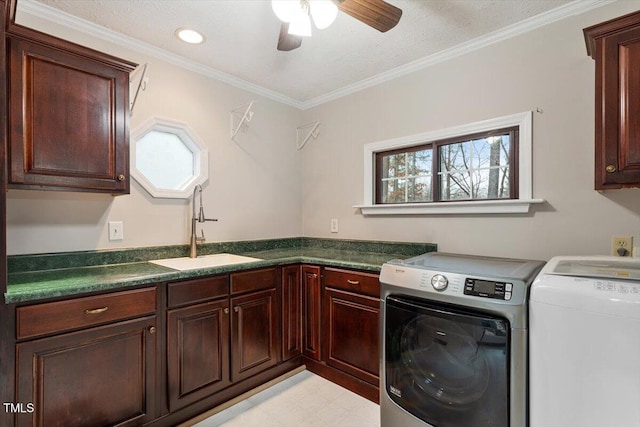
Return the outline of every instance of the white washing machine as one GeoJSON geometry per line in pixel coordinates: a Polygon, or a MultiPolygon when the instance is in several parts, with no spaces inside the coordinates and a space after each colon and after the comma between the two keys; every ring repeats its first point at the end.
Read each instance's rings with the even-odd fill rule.
{"type": "Polygon", "coordinates": [[[554,257],[542,270],[531,287],[529,307],[529,409],[530,427],[640,427],[640,260],[608,257],[554,257]]]}

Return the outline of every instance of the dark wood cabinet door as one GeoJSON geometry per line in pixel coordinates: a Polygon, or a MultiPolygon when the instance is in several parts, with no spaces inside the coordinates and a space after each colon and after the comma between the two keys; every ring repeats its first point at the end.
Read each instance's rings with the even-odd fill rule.
{"type": "Polygon", "coordinates": [[[82,56],[55,46],[11,35],[8,39],[10,87],[9,108],[9,185],[18,188],[46,188],[117,193],[129,193],[128,111],[128,84],[130,67],[124,66],[119,68],[88,56],[82,56]]]}
{"type": "Polygon", "coordinates": [[[275,365],[279,362],[279,330],[280,326],[279,317],[279,311],[276,287],[232,298],[231,303],[231,378],[233,382],[244,379],[275,365]]]}
{"type": "Polygon", "coordinates": [[[156,347],[155,316],[143,318],[37,340],[20,343],[16,345],[17,377],[17,402],[33,403],[33,412],[17,415],[17,426],[57,427],[88,426],[126,426],[141,425],[155,417],[156,347]]]}
{"type": "Polygon", "coordinates": [[[324,322],[325,360],[327,364],[377,386],[379,382],[379,322],[380,304],[377,298],[326,287],[324,291],[323,316],[324,322]]]}
{"type": "Polygon", "coordinates": [[[589,52],[596,62],[596,83],[595,144],[596,150],[595,163],[595,189],[602,190],[629,187],[640,187],[640,114],[640,11],[632,14],[591,27],[584,30],[589,52]]]}
{"type": "Polygon", "coordinates": [[[282,350],[283,360],[288,360],[302,353],[302,338],[303,334],[302,323],[302,308],[303,304],[302,293],[302,285],[300,277],[300,265],[282,267],[282,350]]]}
{"type": "Polygon", "coordinates": [[[321,358],[321,300],[320,267],[303,265],[302,268],[302,280],[304,309],[303,313],[304,323],[304,335],[303,352],[305,356],[319,361],[321,358]]]}
{"type": "Polygon", "coordinates": [[[174,411],[212,394],[230,385],[229,368],[229,301],[225,298],[224,300],[211,302],[167,311],[167,359],[169,406],[170,410],[174,411]]]}

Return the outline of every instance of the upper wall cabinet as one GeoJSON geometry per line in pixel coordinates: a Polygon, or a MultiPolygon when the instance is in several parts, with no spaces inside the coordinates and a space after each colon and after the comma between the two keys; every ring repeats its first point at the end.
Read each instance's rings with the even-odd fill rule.
{"type": "Polygon", "coordinates": [[[617,189],[627,187],[640,187],[640,109],[640,11],[584,29],[585,40],[587,44],[587,52],[596,61],[595,144],[596,149],[595,162],[595,190],[617,189]]]}
{"type": "Polygon", "coordinates": [[[129,194],[129,124],[128,91],[129,73],[135,68],[134,64],[16,25],[10,25],[8,33],[9,114],[9,188],[22,188],[101,192],[129,194]]]}

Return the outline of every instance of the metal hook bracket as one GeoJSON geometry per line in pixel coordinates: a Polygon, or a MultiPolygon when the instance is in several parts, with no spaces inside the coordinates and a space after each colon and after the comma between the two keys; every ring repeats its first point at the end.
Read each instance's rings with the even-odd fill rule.
{"type": "Polygon", "coordinates": [[[139,66],[131,73],[130,78],[130,85],[135,82],[138,74],[141,74],[136,87],[135,93],[130,103],[130,113],[132,114],[136,102],[139,94],[141,90],[145,91],[149,80],[146,76],[147,71],[149,63],[146,63],[140,66],[139,66]]]}
{"type": "Polygon", "coordinates": [[[250,103],[246,104],[235,109],[231,111],[230,115],[231,119],[231,139],[235,141],[235,137],[240,130],[246,131],[249,123],[253,117],[254,113],[252,110],[255,101],[251,101],[250,103]]]}
{"type": "Polygon", "coordinates": [[[316,139],[319,135],[319,127],[321,122],[317,121],[298,127],[296,131],[296,145],[298,150],[301,150],[305,145],[311,138],[316,139]],[[301,133],[304,138],[301,139],[301,133]]]}

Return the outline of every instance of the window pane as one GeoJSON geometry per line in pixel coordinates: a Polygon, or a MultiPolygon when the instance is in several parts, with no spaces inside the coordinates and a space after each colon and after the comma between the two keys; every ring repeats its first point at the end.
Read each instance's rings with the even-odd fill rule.
{"type": "Polygon", "coordinates": [[[494,136],[445,145],[439,147],[439,172],[441,185],[440,196],[441,200],[489,199],[509,198],[509,164],[510,138],[509,134],[494,136]]]}
{"type": "Polygon", "coordinates": [[[398,154],[386,156],[383,157],[383,177],[401,177],[405,176],[406,170],[405,157],[404,153],[402,154],[398,154]]]}
{"type": "Polygon", "coordinates": [[[406,189],[406,180],[402,179],[390,179],[392,180],[382,181],[382,203],[404,203],[406,199],[405,193],[406,189]]]}
{"type": "Polygon", "coordinates": [[[408,194],[408,202],[427,202],[432,200],[431,177],[416,178],[409,181],[408,194]]]}
{"type": "Polygon", "coordinates": [[[377,203],[400,203],[423,202],[432,200],[432,160],[433,152],[431,148],[421,150],[389,153],[379,153],[379,167],[381,167],[380,182],[376,183],[380,189],[380,199],[377,203]]]}
{"type": "Polygon", "coordinates": [[[177,134],[162,131],[151,130],[136,142],[136,167],[149,181],[153,185],[161,189],[180,190],[194,175],[194,153],[177,134]]]}
{"type": "Polygon", "coordinates": [[[420,176],[431,175],[432,165],[432,149],[427,149],[408,153],[408,169],[409,175],[416,176],[420,176]]]}

